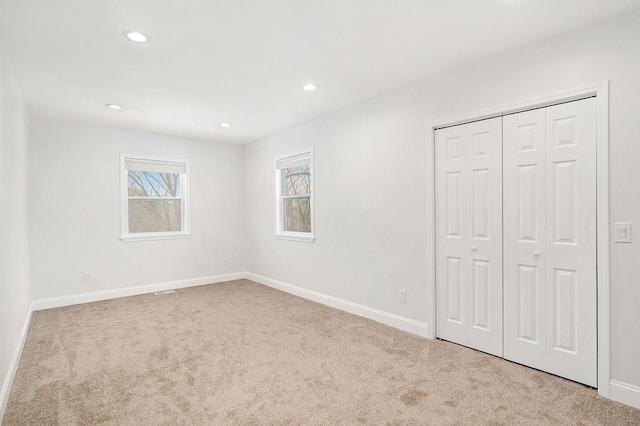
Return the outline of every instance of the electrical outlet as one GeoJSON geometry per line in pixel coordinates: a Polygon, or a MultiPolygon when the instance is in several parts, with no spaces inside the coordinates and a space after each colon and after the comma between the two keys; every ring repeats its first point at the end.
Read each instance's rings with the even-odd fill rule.
{"type": "Polygon", "coordinates": [[[406,291],[404,290],[400,290],[400,297],[399,299],[400,303],[406,303],[406,291]]]}
{"type": "Polygon", "coordinates": [[[224,266],[230,266],[230,262],[229,258],[225,258],[224,261],[224,266]]]}
{"type": "Polygon", "coordinates": [[[92,280],[92,272],[84,272],[84,282],[91,282],[92,280]]]}
{"type": "Polygon", "coordinates": [[[275,262],[271,262],[271,267],[272,271],[275,271],[276,269],[276,264],[275,262]]]}

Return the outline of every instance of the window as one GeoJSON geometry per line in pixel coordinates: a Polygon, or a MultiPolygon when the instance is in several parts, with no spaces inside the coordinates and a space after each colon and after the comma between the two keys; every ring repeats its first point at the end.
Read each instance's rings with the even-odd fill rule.
{"type": "Polygon", "coordinates": [[[313,186],[312,173],[313,165],[312,148],[299,153],[282,158],[276,159],[276,175],[277,211],[276,238],[289,240],[313,242],[315,238],[314,233],[313,206],[313,186]]]}
{"type": "Polygon", "coordinates": [[[188,162],[183,160],[172,160],[123,155],[121,159],[122,177],[122,219],[121,240],[126,241],[184,238],[189,236],[188,205],[188,181],[188,162]]]}

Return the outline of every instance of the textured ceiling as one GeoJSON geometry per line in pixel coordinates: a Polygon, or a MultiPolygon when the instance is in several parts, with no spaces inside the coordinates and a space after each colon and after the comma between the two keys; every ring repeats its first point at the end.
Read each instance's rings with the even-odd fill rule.
{"type": "Polygon", "coordinates": [[[297,124],[443,71],[640,8],[640,0],[207,0],[0,0],[0,42],[10,59],[32,115],[130,128],[236,143],[248,143],[297,124]],[[121,35],[125,29],[137,29],[152,36],[149,44],[134,44],[121,35]],[[301,87],[310,81],[319,85],[319,91],[305,92],[301,87]],[[123,104],[124,110],[112,111],[103,106],[108,103],[123,104]],[[222,121],[234,124],[229,130],[219,127],[222,121]]]}

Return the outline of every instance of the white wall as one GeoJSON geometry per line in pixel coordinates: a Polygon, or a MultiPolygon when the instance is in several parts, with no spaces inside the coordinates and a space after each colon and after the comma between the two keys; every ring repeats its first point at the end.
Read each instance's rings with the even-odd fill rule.
{"type": "Polygon", "coordinates": [[[31,252],[34,300],[45,299],[205,277],[241,271],[245,268],[242,243],[243,225],[243,146],[91,125],[32,118],[29,154],[30,176],[29,213],[31,229],[31,252]],[[124,243],[120,239],[120,153],[190,160],[191,224],[192,237],[185,239],[124,243]],[[93,282],[83,283],[83,272],[93,272],[93,282]],[[229,258],[231,266],[224,266],[224,258],[229,258]]]}
{"type": "Polygon", "coordinates": [[[27,179],[27,133],[28,121],[26,109],[6,55],[0,44],[0,183],[0,261],[0,420],[3,412],[3,405],[6,401],[13,372],[14,355],[21,341],[21,334],[29,315],[31,286],[29,272],[28,240],[27,179]]]}
{"type": "MultiPolygon", "coordinates": [[[[433,172],[426,164],[426,122],[610,79],[611,221],[632,221],[640,228],[640,166],[640,145],[636,137],[640,132],[640,12],[636,12],[441,75],[321,118],[249,145],[245,149],[246,238],[248,271],[418,321],[427,322],[426,246],[434,237],[426,234],[426,187],[433,172]],[[274,183],[273,160],[275,156],[309,146],[315,147],[315,175],[317,240],[314,244],[274,240],[274,183]],[[398,303],[398,289],[407,290],[407,304],[398,303]],[[276,262],[276,271],[271,270],[271,262],[276,262]]],[[[640,286],[637,278],[640,274],[640,233],[635,243],[611,245],[611,379],[640,388],[640,309],[640,286]]]]}

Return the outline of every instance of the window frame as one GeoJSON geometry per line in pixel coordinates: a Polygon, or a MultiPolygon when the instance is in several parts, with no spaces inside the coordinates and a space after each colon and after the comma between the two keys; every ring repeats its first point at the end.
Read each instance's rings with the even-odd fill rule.
{"type": "Polygon", "coordinates": [[[276,207],[275,222],[275,239],[313,243],[315,240],[315,178],[314,153],[313,147],[276,157],[274,161],[275,177],[275,201],[276,207]],[[283,180],[283,170],[286,168],[279,168],[278,163],[297,156],[309,155],[309,164],[311,172],[310,193],[308,196],[310,205],[310,232],[303,232],[285,231],[284,224],[284,207],[283,209],[284,200],[294,198],[302,198],[307,196],[288,196],[283,194],[284,183],[283,180]]]}
{"type": "Polygon", "coordinates": [[[121,228],[120,239],[124,242],[161,240],[190,238],[190,228],[189,182],[190,168],[189,160],[156,157],[139,155],[121,154],[120,158],[121,194],[121,228]],[[184,167],[186,173],[180,173],[180,197],[160,198],[160,200],[181,200],[181,231],[149,232],[133,233],[129,232],[129,202],[130,198],[141,198],[139,197],[129,197],[128,192],[128,177],[127,160],[132,160],[162,163],[184,167]]]}

